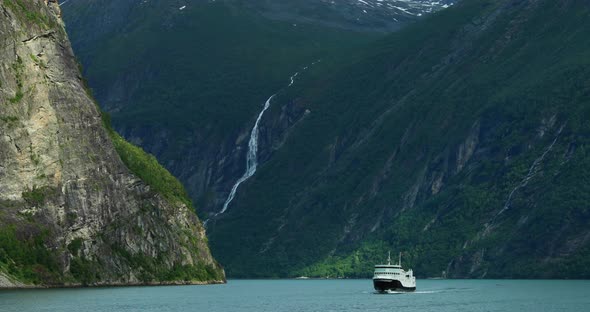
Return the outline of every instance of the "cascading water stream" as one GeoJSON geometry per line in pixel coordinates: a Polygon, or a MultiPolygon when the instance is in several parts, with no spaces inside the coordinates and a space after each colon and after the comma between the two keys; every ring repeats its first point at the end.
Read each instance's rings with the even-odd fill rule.
{"type": "Polygon", "coordinates": [[[259,126],[260,121],[263,116],[265,112],[270,106],[270,101],[274,98],[276,94],[273,94],[265,103],[263,110],[261,111],[251,132],[251,133],[248,145],[247,160],[247,164],[246,171],[242,177],[235,183],[221,211],[215,214],[215,216],[225,213],[229,205],[234,198],[237,190],[240,184],[244,182],[255,174],[258,165],[257,158],[258,148],[259,126]]]}
{"type": "MultiPolygon", "coordinates": [[[[264,114],[270,106],[272,99],[278,94],[276,93],[268,98],[262,110],[259,114],[250,135],[246,163],[246,170],[243,176],[239,178],[233,186],[228,197],[225,202],[222,209],[204,222],[205,227],[210,220],[210,219],[225,213],[233,200],[240,185],[253,176],[256,172],[258,164],[258,149],[259,127],[260,122],[264,114]]],[[[300,74],[297,72],[290,77],[290,82],[287,87],[291,87],[295,82],[295,78],[300,74]]],[[[322,60],[319,60],[311,64],[314,65],[322,60]]],[[[307,66],[302,70],[308,70],[307,66]]]]}
{"type": "Polygon", "coordinates": [[[299,73],[298,71],[297,73],[296,73],[292,76],[291,76],[289,85],[287,86],[290,87],[294,84],[296,76],[297,77],[299,73]]]}
{"type": "Polygon", "coordinates": [[[513,197],[517,191],[527,186],[531,179],[533,179],[538,172],[539,168],[546,156],[553,148],[557,142],[566,124],[563,124],[559,129],[554,139],[551,143],[538,158],[534,161],[529,169],[527,174],[517,186],[513,188],[508,197],[503,208],[494,216],[490,222],[485,225],[484,231],[484,235],[486,235],[499,217],[506,211],[510,209],[513,197]]]}

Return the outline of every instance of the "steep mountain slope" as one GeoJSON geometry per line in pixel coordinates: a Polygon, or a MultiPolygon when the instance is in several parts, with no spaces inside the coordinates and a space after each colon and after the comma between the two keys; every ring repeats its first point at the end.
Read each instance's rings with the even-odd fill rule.
{"type": "Polygon", "coordinates": [[[0,5],[0,138],[0,287],[155,284],[224,282],[224,271],[211,256],[203,227],[195,214],[182,185],[151,157],[125,141],[112,130],[87,92],[60,17],[60,9],[55,0],[4,0],[0,5]]]}
{"type": "Polygon", "coordinates": [[[387,250],[405,251],[406,263],[412,265],[419,276],[484,277],[552,277],[585,278],[590,277],[590,202],[588,181],[590,166],[588,154],[590,101],[590,7],[586,1],[473,0],[459,4],[368,47],[365,57],[334,73],[316,73],[314,81],[304,81],[277,97],[260,128],[264,135],[259,148],[272,154],[253,178],[242,186],[229,210],[208,226],[213,249],[233,276],[343,276],[369,276],[372,264],[381,260],[387,250]],[[284,111],[292,111],[288,136],[273,130],[285,122],[284,111]]]}
{"type": "Polygon", "coordinates": [[[362,34],[305,24],[294,25],[290,22],[272,21],[258,14],[221,3],[192,2],[181,10],[182,1],[81,1],[64,4],[68,31],[73,38],[75,49],[86,69],[85,72],[100,104],[111,114],[114,127],[127,138],[153,154],[186,185],[188,191],[204,214],[218,211],[227,197],[234,183],[244,172],[247,138],[259,111],[269,95],[286,86],[292,74],[315,61],[347,53],[355,47],[374,38],[375,34],[362,34]]]}

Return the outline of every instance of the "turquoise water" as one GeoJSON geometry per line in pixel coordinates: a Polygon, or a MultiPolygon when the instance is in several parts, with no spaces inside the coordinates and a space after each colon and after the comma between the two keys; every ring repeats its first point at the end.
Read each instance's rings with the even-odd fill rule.
{"type": "Polygon", "coordinates": [[[87,311],[91,312],[136,311],[220,311],[229,312],[252,311],[260,312],[267,311],[391,311],[437,311],[523,311],[572,311],[579,312],[590,311],[590,281],[518,281],[496,280],[419,280],[417,292],[406,294],[375,294],[370,280],[234,280],[225,285],[201,286],[150,287],[83,289],[32,290],[0,291],[0,312],[19,311],[87,311]]]}

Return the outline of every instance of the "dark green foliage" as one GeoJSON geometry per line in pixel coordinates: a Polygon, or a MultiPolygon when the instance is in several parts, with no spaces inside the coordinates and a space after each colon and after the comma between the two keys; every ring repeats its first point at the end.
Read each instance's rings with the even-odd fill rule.
{"type": "Polygon", "coordinates": [[[41,205],[41,204],[45,203],[47,197],[55,193],[55,189],[54,189],[50,187],[38,187],[34,186],[32,190],[25,192],[22,193],[22,196],[25,201],[30,205],[35,206],[41,205]]]}
{"type": "Polygon", "coordinates": [[[18,117],[14,116],[1,116],[0,119],[1,120],[6,123],[13,123],[18,121],[18,117]]]}
{"type": "Polygon", "coordinates": [[[57,254],[53,251],[45,246],[45,241],[49,235],[48,231],[29,224],[21,224],[18,229],[13,225],[0,227],[0,270],[4,271],[24,282],[52,284],[60,280],[60,274],[57,259],[57,254]]]}
{"type": "Polygon", "coordinates": [[[82,247],[83,241],[81,238],[77,238],[68,244],[68,249],[72,255],[76,256],[78,253],[81,247],[82,247]]]}
{"type": "Polygon", "coordinates": [[[9,99],[9,102],[14,104],[20,102],[24,96],[22,89],[18,89],[15,95],[15,96],[9,99]]]}
{"type": "Polygon", "coordinates": [[[22,79],[23,71],[23,67],[24,67],[22,59],[18,56],[17,55],[17,60],[12,66],[14,73],[17,85],[17,89],[16,93],[14,97],[8,99],[10,103],[14,104],[20,102],[24,96],[23,89],[23,83],[22,79]]]}
{"type": "Polygon", "coordinates": [[[66,214],[66,221],[70,224],[72,224],[77,220],[78,216],[76,212],[71,211],[66,214]]]}
{"type": "Polygon", "coordinates": [[[5,125],[10,128],[16,126],[19,120],[18,117],[14,116],[0,116],[0,125],[5,125]]]}
{"type": "Polygon", "coordinates": [[[143,254],[132,254],[125,249],[117,245],[110,246],[113,251],[128,261],[131,266],[141,271],[138,277],[142,282],[147,283],[158,281],[184,281],[188,282],[195,281],[215,281],[224,280],[220,270],[214,267],[200,263],[196,265],[182,265],[178,264],[174,265],[172,269],[163,269],[162,259],[159,256],[154,258],[143,254]]]}
{"type": "Polygon", "coordinates": [[[47,66],[44,62],[44,61],[40,59],[36,56],[32,54],[29,55],[32,61],[40,67],[43,68],[47,68],[47,66]]]}
{"type": "Polygon", "coordinates": [[[167,281],[202,281],[211,280],[218,281],[223,280],[223,276],[221,275],[219,270],[211,266],[202,264],[199,264],[195,266],[185,265],[178,265],[174,266],[172,270],[163,274],[161,277],[162,280],[167,281]]]}
{"type": "Polygon", "coordinates": [[[101,269],[99,264],[93,261],[88,260],[84,258],[76,257],[71,260],[70,265],[70,273],[75,280],[87,286],[92,284],[100,280],[100,273],[101,269]]]}

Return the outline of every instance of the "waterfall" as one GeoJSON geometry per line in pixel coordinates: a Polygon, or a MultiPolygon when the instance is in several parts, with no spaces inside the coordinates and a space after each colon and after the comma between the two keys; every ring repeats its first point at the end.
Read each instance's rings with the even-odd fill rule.
{"type": "Polygon", "coordinates": [[[519,184],[514,187],[510,193],[505,203],[503,208],[492,218],[490,222],[485,225],[484,234],[488,232],[491,226],[495,224],[496,219],[506,211],[510,209],[513,197],[517,191],[526,187],[532,178],[538,173],[539,167],[545,158],[547,154],[551,151],[557,142],[566,124],[563,124],[559,129],[554,139],[551,143],[538,158],[534,160],[527,173],[525,177],[521,180],[519,184]]]}
{"type": "Polygon", "coordinates": [[[548,153],[552,150],[563,130],[565,126],[565,124],[559,128],[556,136],[552,142],[544,151],[533,163],[529,169],[527,175],[523,179],[510,193],[502,210],[496,215],[494,219],[504,212],[509,209],[514,195],[517,191],[527,186],[529,182],[538,172],[538,168],[548,153]]]}
{"type": "Polygon", "coordinates": [[[296,76],[297,77],[299,73],[298,71],[297,73],[296,73],[292,76],[291,76],[289,85],[287,86],[290,87],[294,84],[296,76]]]}
{"type": "MultiPolygon", "coordinates": [[[[257,169],[258,163],[258,150],[259,128],[260,122],[264,114],[270,106],[272,100],[277,94],[277,92],[267,99],[262,110],[259,114],[253,127],[250,134],[250,138],[248,144],[248,149],[246,163],[246,170],[242,177],[239,178],[233,186],[228,197],[225,202],[222,209],[218,212],[214,214],[211,218],[215,218],[219,215],[224,214],[233,200],[240,185],[254,175],[257,169]]],[[[290,82],[287,87],[291,87],[295,82],[295,78],[300,74],[297,72],[290,77],[290,82]]],[[[207,219],[203,224],[206,226],[210,219],[207,219]]],[[[303,69],[306,70],[308,66],[303,69]]],[[[318,61],[313,63],[314,64],[320,61],[318,61]]]]}
{"type": "Polygon", "coordinates": [[[234,184],[228,197],[225,202],[221,211],[215,214],[215,216],[225,213],[229,205],[234,198],[237,190],[240,185],[254,175],[257,169],[258,163],[257,157],[258,149],[259,124],[265,112],[270,106],[271,101],[275,96],[277,94],[273,94],[265,103],[263,110],[260,113],[251,132],[248,147],[246,169],[246,171],[242,177],[234,184]]]}

